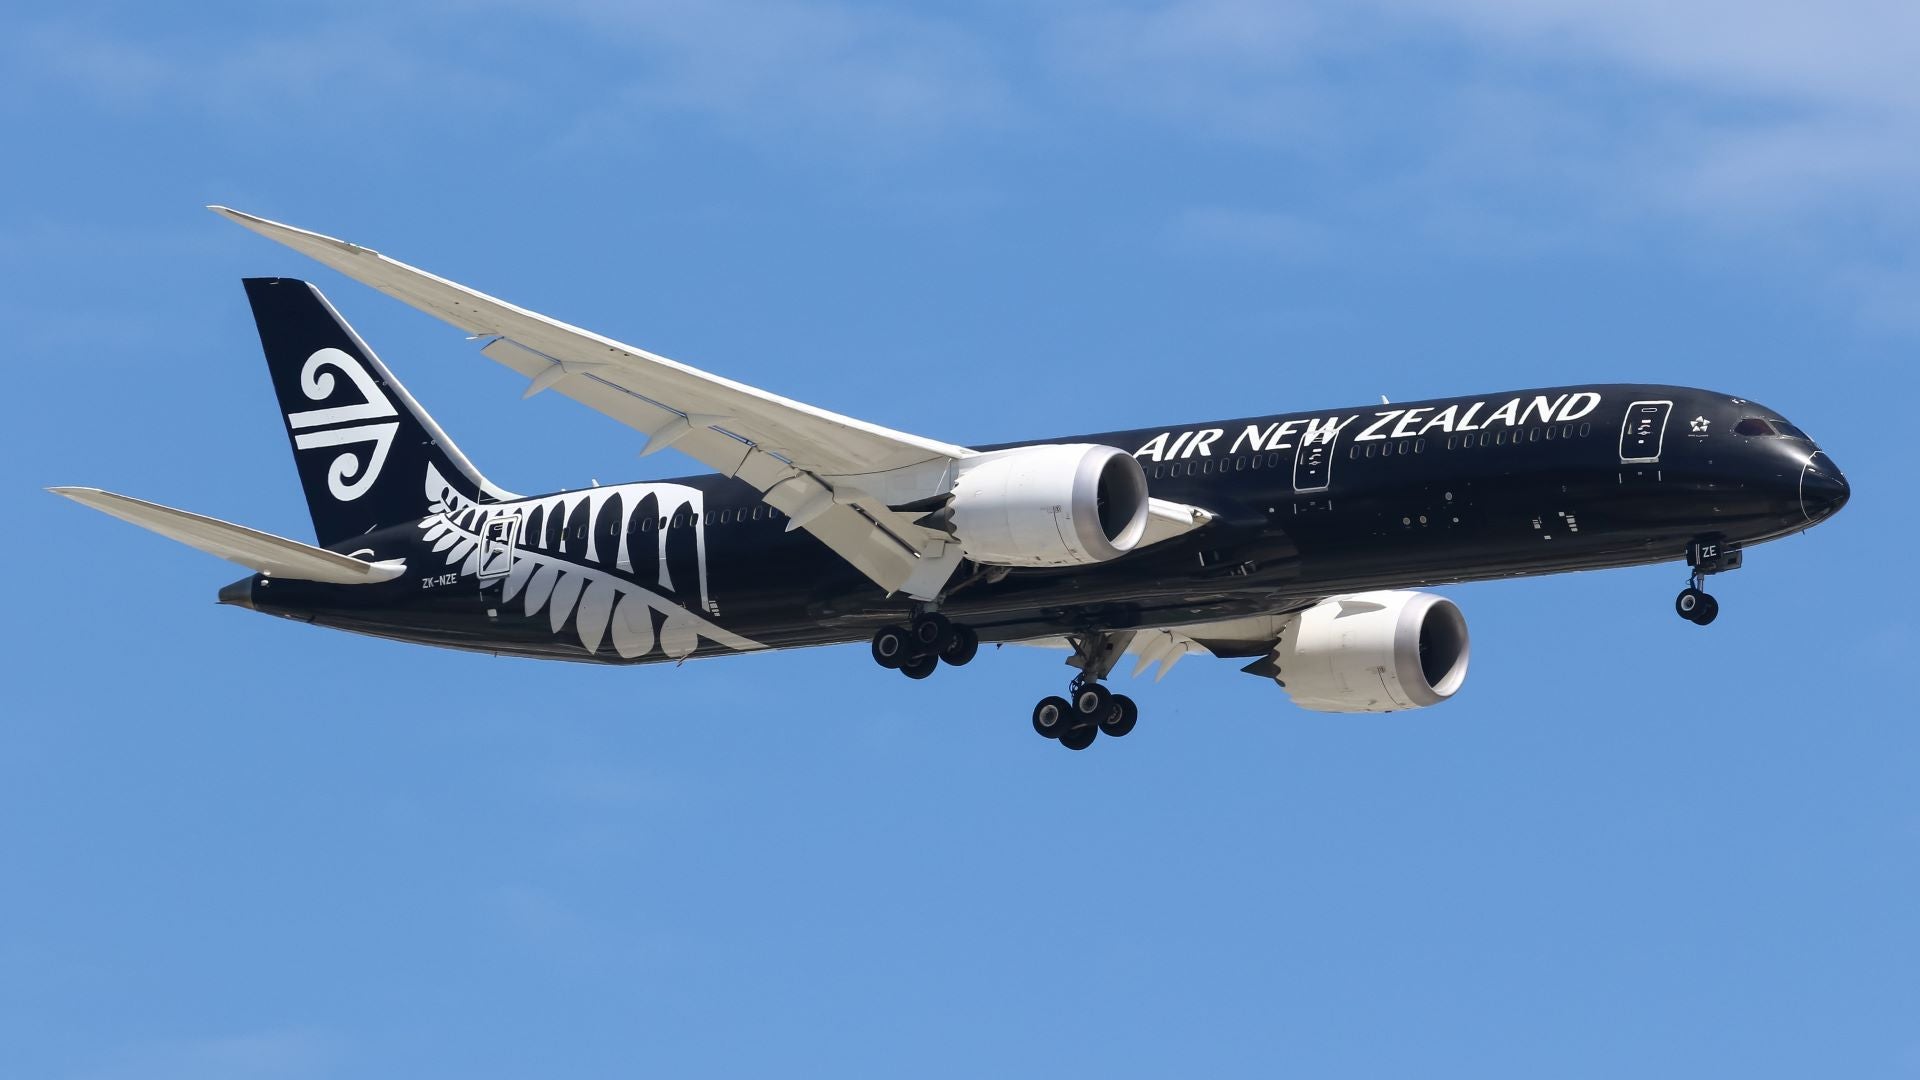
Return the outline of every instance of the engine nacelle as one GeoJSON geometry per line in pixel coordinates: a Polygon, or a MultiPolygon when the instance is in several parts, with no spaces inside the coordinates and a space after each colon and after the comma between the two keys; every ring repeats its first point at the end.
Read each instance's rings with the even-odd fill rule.
{"type": "Polygon", "coordinates": [[[1277,668],[1276,679],[1300,708],[1328,712],[1385,712],[1430,706],[1452,697],[1465,679],[1469,656],[1469,635],[1463,615],[1452,601],[1434,594],[1405,591],[1379,591],[1332,597],[1289,618],[1270,658],[1277,668]]]}
{"type": "Polygon", "coordinates": [[[1140,543],[1149,517],[1147,480],[1136,458],[1116,447],[1088,444],[1047,444],[993,452],[964,462],[945,515],[966,556],[977,563],[1006,566],[1065,566],[1101,563],[1119,557],[1140,543]]]}

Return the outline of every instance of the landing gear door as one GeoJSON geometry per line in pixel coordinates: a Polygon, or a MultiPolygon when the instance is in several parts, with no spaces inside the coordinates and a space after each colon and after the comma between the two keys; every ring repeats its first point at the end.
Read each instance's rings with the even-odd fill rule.
{"type": "Polygon", "coordinates": [[[1620,441],[1620,459],[1622,464],[1656,464],[1660,458],[1665,430],[1672,408],[1671,401],[1638,401],[1629,405],[1622,427],[1620,441]]]}

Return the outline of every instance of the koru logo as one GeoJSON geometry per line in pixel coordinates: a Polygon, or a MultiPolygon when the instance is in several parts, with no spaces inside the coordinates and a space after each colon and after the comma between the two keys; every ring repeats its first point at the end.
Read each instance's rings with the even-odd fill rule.
{"type": "Polygon", "coordinates": [[[305,362],[299,377],[302,393],[310,400],[321,404],[332,399],[339,384],[330,368],[343,373],[362,399],[358,402],[292,413],[287,418],[297,450],[341,446],[357,447],[336,455],[328,469],[328,491],[339,501],[350,502],[364,495],[378,478],[399,425],[397,421],[369,422],[397,416],[396,411],[357,358],[339,349],[330,347],[317,350],[305,362]],[[357,444],[371,444],[370,450],[359,449],[357,444]]]}

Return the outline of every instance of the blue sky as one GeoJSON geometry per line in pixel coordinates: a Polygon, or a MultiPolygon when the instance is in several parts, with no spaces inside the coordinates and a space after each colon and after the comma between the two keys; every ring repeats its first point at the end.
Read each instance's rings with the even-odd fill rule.
{"type": "Polygon", "coordinates": [[[1903,3],[1438,0],[910,5],[737,1],[107,6],[0,15],[0,300],[13,400],[0,471],[17,506],[0,765],[0,1075],[30,1077],[693,1075],[1920,1076],[1920,800],[1910,697],[1914,588],[1898,554],[1911,533],[1913,353],[1920,340],[1920,8],[1903,3]],[[1232,663],[1192,659],[1140,697],[1141,728],[1075,756],[1035,739],[1025,713],[1065,676],[1059,655],[1008,648],[917,685],[877,670],[857,646],[633,671],[480,659],[312,630],[213,606],[228,567],[42,493],[43,484],[92,483],[303,538],[310,532],[237,277],[311,276],[490,475],[524,492],[693,470],[554,394],[535,399],[446,327],[205,213],[212,201],[347,237],[486,290],[721,373],[877,421],[962,443],[1598,379],[1704,384],[1770,403],[1820,438],[1855,483],[1854,502],[1832,525],[1752,552],[1708,631],[1673,618],[1678,565],[1452,589],[1475,635],[1472,678],[1440,709],[1378,718],[1307,715],[1232,663]]]}

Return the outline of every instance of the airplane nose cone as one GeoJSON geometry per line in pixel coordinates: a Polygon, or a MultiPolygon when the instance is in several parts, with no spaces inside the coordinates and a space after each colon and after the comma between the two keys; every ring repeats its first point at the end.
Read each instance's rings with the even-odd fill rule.
{"type": "Polygon", "coordinates": [[[1810,523],[1818,522],[1838,512],[1850,498],[1850,487],[1843,474],[1824,453],[1816,451],[1803,468],[1800,483],[1800,499],[1803,513],[1810,523]]]}

